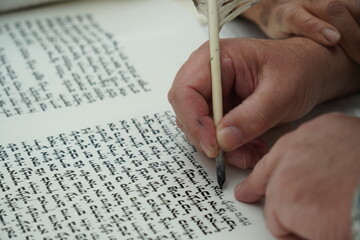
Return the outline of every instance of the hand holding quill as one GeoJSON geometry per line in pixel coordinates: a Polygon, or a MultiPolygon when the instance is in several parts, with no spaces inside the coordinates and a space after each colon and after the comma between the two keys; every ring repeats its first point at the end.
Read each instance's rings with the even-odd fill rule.
{"type": "MultiPolygon", "coordinates": [[[[211,72],[212,84],[212,93],[213,115],[215,126],[217,126],[223,115],[222,97],[221,74],[220,54],[219,37],[219,33],[223,25],[238,16],[258,1],[255,0],[193,0],[195,6],[200,14],[204,15],[208,19],[209,31],[210,53],[211,72]]],[[[220,188],[222,188],[226,178],[223,156],[223,152],[221,150],[216,158],[217,180],[220,188]]]]}

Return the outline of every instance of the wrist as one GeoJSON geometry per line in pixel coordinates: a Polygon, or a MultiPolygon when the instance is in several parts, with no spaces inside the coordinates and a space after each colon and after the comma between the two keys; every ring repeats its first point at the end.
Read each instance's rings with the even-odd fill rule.
{"type": "Polygon", "coordinates": [[[323,93],[319,103],[322,102],[333,99],[351,94],[359,90],[360,88],[360,65],[356,64],[346,53],[341,46],[331,47],[324,47],[321,45],[319,46],[326,50],[327,56],[327,63],[328,69],[325,80],[324,85],[323,93]]]}
{"type": "Polygon", "coordinates": [[[289,63],[301,69],[299,73],[294,72],[293,74],[300,74],[300,78],[304,80],[304,84],[306,85],[312,100],[316,105],[326,101],[353,93],[360,89],[360,67],[350,59],[340,46],[334,47],[326,47],[313,41],[313,40],[303,37],[294,37],[282,40],[276,40],[280,45],[285,46],[284,51],[284,55],[292,55],[295,62],[289,63]]]}
{"type": "Polygon", "coordinates": [[[318,73],[318,80],[319,96],[317,104],[339,97],[354,93],[360,89],[360,65],[357,65],[346,53],[341,46],[327,47],[322,45],[310,39],[302,37],[295,37],[287,39],[297,45],[298,55],[303,58],[304,63],[310,64],[307,69],[318,73]]]}

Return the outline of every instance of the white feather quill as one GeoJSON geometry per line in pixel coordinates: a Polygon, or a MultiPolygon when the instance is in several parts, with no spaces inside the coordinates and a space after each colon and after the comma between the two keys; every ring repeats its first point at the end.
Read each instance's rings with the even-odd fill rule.
{"type": "MultiPolygon", "coordinates": [[[[193,0],[195,6],[200,14],[204,15],[208,19],[209,31],[210,53],[211,72],[212,84],[212,93],[213,115],[215,126],[217,126],[223,115],[222,93],[221,76],[220,51],[219,42],[219,33],[224,24],[232,20],[257,2],[257,0],[193,0]]],[[[226,178],[225,175],[225,167],[223,159],[223,153],[221,150],[216,158],[217,180],[220,188],[222,188],[226,178]]]]}
{"type": "MultiPolygon", "coordinates": [[[[258,2],[258,0],[217,0],[216,3],[218,11],[219,27],[218,25],[219,31],[220,31],[224,24],[231,21],[232,20],[237,17],[243,12],[245,11],[258,2]]],[[[207,18],[209,18],[209,0],[193,0],[193,2],[195,6],[199,13],[203,15],[207,18]]]]}

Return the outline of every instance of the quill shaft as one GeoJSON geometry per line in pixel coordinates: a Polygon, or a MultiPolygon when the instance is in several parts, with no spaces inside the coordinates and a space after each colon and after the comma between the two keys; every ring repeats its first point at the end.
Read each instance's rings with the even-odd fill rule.
{"type": "MultiPolygon", "coordinates": [[[[215,126],[217,126],[221,119],[223,115],[222,91],[221,76],[220,48],[219,43],[219,32],[220,28],[219,21],[219,12],[217,0],[208,0],[208,6],[209,32],[210,54],[211,73],[212,83],[212,97],[213,111],[213,115],[215,126]]],[[[225,169],[223,157],[223,153],[222,150],[216,158],[217,180],[221,189],[225,181],[225,169]]]]}
{"type": "Polygon", "coordinates": [[[221,73],[220,53],[219,40],[219,18],[218,11],[217,0],[208,0],[209,16],[209,32],[210,54],[211,67],[212,87],[212,94],[213,114],[215,125],[217,126],[221,119],[223,115],[222,96],[221,73]]]}

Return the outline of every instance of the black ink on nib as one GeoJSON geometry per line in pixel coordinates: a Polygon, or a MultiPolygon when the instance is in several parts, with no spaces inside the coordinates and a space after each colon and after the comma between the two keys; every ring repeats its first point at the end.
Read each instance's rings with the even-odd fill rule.
{"type": "Polygon", "coordinates": [[[225,168],[225,166],[223,156],[223,151],[219,151],[221,152],[217,155],[216,160],[217,179],[218,184],[220,188],[221,189],[222,189],[226,179],[225,168]]]}

